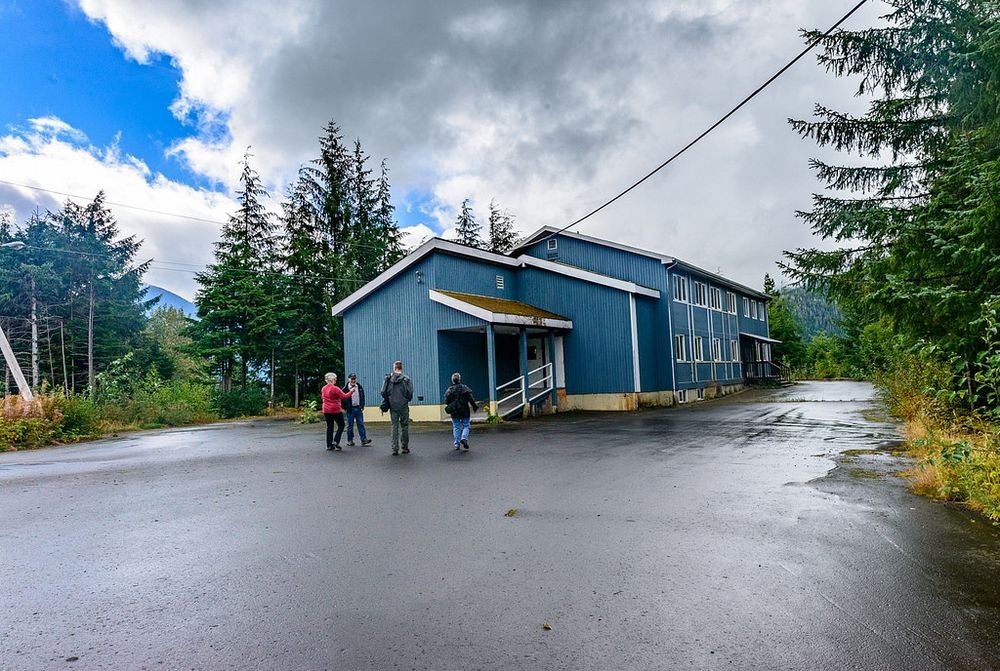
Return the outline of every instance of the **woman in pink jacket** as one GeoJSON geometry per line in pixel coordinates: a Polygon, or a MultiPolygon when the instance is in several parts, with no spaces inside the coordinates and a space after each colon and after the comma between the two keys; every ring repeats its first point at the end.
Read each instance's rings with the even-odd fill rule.
{"type": "Polygon", "coordinates": [[[326,385],[321,389],[322,409],[326,422],[326,450],[341,450],[340,442],[344,427],[344,416],[341,401],[350,395],[337,386],[337,374],[330,372],[325,375],[326,385]],[[335,438],[333,432],[334,423],[337,428],[335,438]]]}

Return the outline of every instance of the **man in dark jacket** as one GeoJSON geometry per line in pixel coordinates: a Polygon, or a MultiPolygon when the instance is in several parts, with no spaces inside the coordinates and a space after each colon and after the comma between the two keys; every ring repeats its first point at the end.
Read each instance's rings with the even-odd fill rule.
{"type": "Polygon", "coordinates": [[[403,374],[403,365],[401,361],[395,361],[392,374],[386,376],[381,393],[382,397],[388,402],[391,422],[392,422],[392,455],[395,456],[399,454],[401,448],[402,453],[407,455],[410,451],[408,446],[409,440],[408,432],[409,414],[409,403],[413,396],[413,389],[412,380],[403,374]]]}
{"type": "Polygon", "coordinates": [[[363,386],[357,382],[357,377],[355,373],[351,373],[348,377],[348,383],[343,390],[350,396],[342,401],[342,406],[346,417],[347,429],[347,446],[354,447],[354,426],[356,422],[362,447],[372,442],[367,436],[364,421],[363,413],[365,406],[365,392],[363,386]]]}
{"type": "Polygon", "coordinates": [[[452,376],[452,384],[445,393],[445,409],[451,415],[453,424],[453,439],[454,449],[459,450],[462,446],[466,450],[470,448],[468,440],[471,426],[471,412],[478,411],[478,406],[469,387],[461,383],[461,373],[455,372],[452,376]]]}

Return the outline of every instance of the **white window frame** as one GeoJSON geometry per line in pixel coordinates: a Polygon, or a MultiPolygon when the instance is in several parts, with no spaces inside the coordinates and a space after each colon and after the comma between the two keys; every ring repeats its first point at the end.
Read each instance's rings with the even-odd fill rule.
{"type": "Polygon", "coordinates": [[[743,297],[744,317],[750,318],[750,299],[747,297],[743,297]]]}
{"type": "Polygon", "coordinates": [[[722,312],[722,294],[721,289],[714,287],[710,287],[710,304],[712,309],[718,311],[722,312]]]}
{"type": "Polygon", "coordinates": [[[675,346],[677,350],[677,362],[686,362],[690,360],[687,357],[687,353],[686,336],[683,334],[675,334],[675,346]]]}
{"type": "Polygon", "coordinates": [[[712,349],[713,361],[717,362],[722,361],[721,338],[712,338],[712,349]]]}
{"type": "Polygon", "coordinates": [[[687,390],[678,390],[677,395],[678,403],[680,404],[687,403],[687,390]]]}
{"type": "Polygon", "coordinates": [[[681,302],[688,302],[688,281],[686,277],[680,276],[674,276],[674,300],[681,302]]]}
{"type": "Polygon", "coordinates": [[[736,362],[740,362],[740,352],[739,348],[738,341],[733,338],[730,342],[730,351],[731,361],[736,362]]]}
{"type": "Polygon", "coordinates": [[[758,317],[758,302],[755,300],[751,300],[751,318],[756,320],[758,317]]]}
{"type": "Polygon", "coordinates": [[[761,321],[766,321],[766,303],[761,302],[759,308],[758,314],[761,321]]]}
{"type": "Polygon", "coordinates": [[[703,336],[694,336],[693,343],[693,356],[695,361],[700,362],[705,361],[704,355],[703,340],[703,336]]]}
{"type": "Polygon", "coordinates": [[[696,396],[697,400],[704,400],[705,396],[705,392],[704,388],[698,388],[696,391],[696,396]]]}
{"type": "Polygon", "coordinates": [[[558,240],[555,238],[550,238],[547,242],[547,248],[550,252],[558,249],[558,240]]]}
{"type": "Polygon", "coordinates": [[[694,294],[695,292],[694,300],[695,304],[701,306],[706,306],[708,297],[707,287],[706,283],[695,281],[694,294]]]}
{"type": "Polygon", "coordinates": [[[737,314],[737,296],[732,292],[727,292],[727,312],[730,314],[737,314]]]}

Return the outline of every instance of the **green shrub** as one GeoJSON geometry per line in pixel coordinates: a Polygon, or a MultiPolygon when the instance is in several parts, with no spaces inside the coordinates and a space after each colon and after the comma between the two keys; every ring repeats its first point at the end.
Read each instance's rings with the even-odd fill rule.
{"type": "Polygon", "coordinates": [[[98,435],[100,431],[100,408],[84,395],[71,394],[62,401],[62,409],[63,417],[61,432],[63,436],[71,438],[80,438],[98,435]]]}
{"type": "Polygon", "coordinates": [[[264,389],[251,387],[243,390],[238,389],[227,392],[216,391],[213,398],[212,405],[221,417],[226,418],[253,416],[263,414],[268,405],[269,395],[264,389]]]}

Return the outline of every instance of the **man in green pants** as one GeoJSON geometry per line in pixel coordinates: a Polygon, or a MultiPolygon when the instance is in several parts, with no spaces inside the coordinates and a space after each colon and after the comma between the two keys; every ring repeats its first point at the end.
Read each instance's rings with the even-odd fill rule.
{"type": "Polygon", "coordinates": [[[392,374],[386,376],[382,388],[382,397],[388,402],[392,429],[392,455],[397,456],[401,451],[404,455],[409,453],[409,437],[408,433],[409,415],[409,403],[413,396],[413,388],[412,381],[403,372],[403,365],[401,361],[395,361],[392,374]]]}

